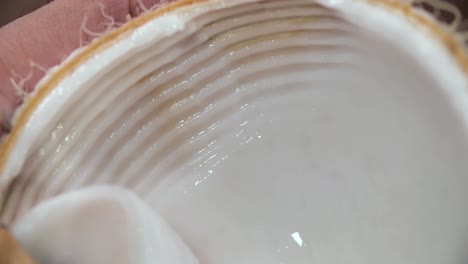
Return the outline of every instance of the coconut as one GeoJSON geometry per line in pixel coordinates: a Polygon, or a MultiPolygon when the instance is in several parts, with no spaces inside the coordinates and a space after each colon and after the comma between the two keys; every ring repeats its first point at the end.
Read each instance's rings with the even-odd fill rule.
{"type": "MultiPolygon", "coordinates": [[[[0,156],[1,220],[13,226],[27,222],[32,231],[21,233],[22,243],[33,251],[34,234],[47,225],[37,224],[27,213],[51,201],[94,185],[111,185],[130,190],[166,221],[201,263],[425,263],[464,263],[468,225],[468,106],[467,81],[468,63],[462,36],[454,33],[459,20],[456,12],[453,24],[444,25],[408,3],[389,0],[230,0],[181,0],[145,14],[108,33],[75,52],[59,66],[50,70],[15,115],[11,132],[4,140],[0,156]]],[[[63,208],[76,208],[74,199],[64,199],[63,208]]],[[[47,214],[53,224],[57,215],[47,214]]]]}

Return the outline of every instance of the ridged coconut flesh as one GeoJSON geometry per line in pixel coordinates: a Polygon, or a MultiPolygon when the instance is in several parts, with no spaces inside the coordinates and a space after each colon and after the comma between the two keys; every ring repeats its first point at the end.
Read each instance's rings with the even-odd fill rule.
{"type": "MultiPolygon", "coordinates": [[[[447,31],[428,16],[396,1],[269,0],[261,1],[238,0],[214,1],[180,1],[138,18],[76,52],[60,66],[50,71],[15,116],[13,129],[4,142],[1,163],[2,220],[14,226],[33,218],[28,212],[43,201],[58,196],[66,211],[82,200],[60,198],[68,192],[94,185],[117,185],[133,192],[168,223],[174,232],[161,232],[169,242],[179,235],[201,263],[462,263],[467,261],[468,215],[468,144],[467,139],[468,105],[466,69],[468,64],[463,49],[447,31]]],[[[21,236],[26,246],[44,226],[32,220],[27,223],[32,231],[21,236]]],[[[51,224],[61,218],[50,212],[51,224]]],[[[49,228],[50,233],[61,231],[49,228]]]]}

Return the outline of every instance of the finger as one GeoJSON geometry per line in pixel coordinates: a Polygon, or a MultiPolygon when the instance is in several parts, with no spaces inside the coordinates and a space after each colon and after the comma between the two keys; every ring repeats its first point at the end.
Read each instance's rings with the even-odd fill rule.
{"type": "Polygon", "coordinates": [[[83,21],[88,32],[102,32],[107,29],[110,16],[115,23],[121,23],[126,21],[128,17],[138,15],[141,10],[160,2],[156,0],[139,1],[135,0],[56,0],[30,14],[0,28],[0,76],[0,119],[6,120],[10,118],[14,110],[21,102],[21,98],[10,80],[13,76],[13,71],[20,76],[28,77],[21,83],[21,88],[28,92],[32,90],[35,84],[45,73],[37,68],[49,68],[61,62],[67,55],[80,46],[80,42],[86,42],[94,37],[88,34],[82,34],[83,21]],[[31,62],[41,67],[31,67],[31,62]],[[143,8],[138,2],[144,2],[143,8]]]}

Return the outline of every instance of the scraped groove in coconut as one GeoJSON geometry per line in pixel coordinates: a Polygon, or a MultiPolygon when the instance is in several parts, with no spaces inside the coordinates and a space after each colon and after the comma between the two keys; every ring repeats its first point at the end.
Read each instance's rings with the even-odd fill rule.
{"type": "Polygon", "coordinates": [[[377,6],[364,10],[368,2],[342,1],[340,5],[327,7],[304,0],[264,1],[252,3],[238,0],[205,2],[159,18],[125,35],[95,54],[60,82],[35,110],[21,132],[0,180],[6,192],[1,219],[7,223],[13,223],[40,202],[68,191],[102,183],[117,185],[131,189],[165,217],[197,254],[201,263],[314,263],[390,263],[462,263],[465,250],[462,245],[468,229],[468,183],[466,177],[468,153],[466,130],[458,123],[466,117],[466,80],[461,69],[444,46],[415,29],[415,25],[377,6]],[[407,48],[423,42],[427,44],[423,50],[407,48]],[[300,234],[304,242],[300,245],[290,238],[300,234]],[[436,62],[426,60],[424,51],[432,54],[436,62]]]}
{"type": "MultiPolygon", "coordinates": [[[[216,27],[211,25],[211,32],[201,39],[195,31],[189,41],[190,45],[181,60],[190,63],[190,58],[201,52],[210,52],[212,46],[219,42],[226,42],[233,47],[226,52],[233,52],[245,43],[234,43],[229,39],[225,40],[228,33],[219,33],[219,31],[230,25],[238,31],[245,30],[243,26],[258,23],[259,27],[251,31],[246,40],[252,42],[268,42],[275,38],[282,41],[282,46],[288,46],[289,36],[303,34],[303,39],[307,39],[307,35],[314,32],[299,30],[316,29],[314,36],[320,44],[321,41],[326,42],[328,38],[320,39],[325,36],[339,38],[339,34],[345,31],[336,28],[330,32],[327,28],[327,23],[332,23],[336,18],[320,15],[323,10],[315,5],[302,5],[302,6],[265,11],[242,9],[232,16],[216,22],[216,27]],[[300,22],[302,18],[304,24],[297,28],[297,32],[286,31],[291,23],[300,22]],[[273,12],[281,12],[273,21],[268,19],[273,12]],[[306,14],[314,14],[319,17],[311,18],[307,24],[306,14]],[[195,45],[203,41],[202,46],[192,50],[195,45]],[[324,23],[312,23],[320,19],[324,23]],[[256,30],[260,30],[264,36],[258,34],[256,30]],[[281,22],[273,27],[272,23],[281,22]],[[243,13],[242,19],[238,18],[243,13]],[[296,17],[290,15],[295,13],[296,17]]],[[[116,72],[102,79],[104,86],[111,87],[113,94],[104,89],[95,94],[86,96],[81,101],[75,101],[71,108],[77,107],[76,111],[69,113],[69,118],[52,133],[52,137],[60,135],[67,144],[59,148],[61,152],[70,155],[71,151],[75,152],[77,147],[73,143],[80,139],[73,136],[87,131],[92,127],[97,131],[104,131],[108,133],[96,133],[100,137],[95,140],[108,140],[109,129],[115,129],[115,125],[109,127],[108,123],[95,118],[91,125],[83,125],[79,128],[73,127],[73,120],[77,119],[85,112],[103,111],[107,104],[113,101],[120,91],[127,88],[126,93],[120,96],[119,101],[128,98],[134,89],[128,89],[127,83],[136,81],[138,77],[129,78],[130,76],[116,72]],[[111,82],[111,75],[122,75],[121,79],[111,82]],[[70,131],[64,131],[63,127],[71,127],[70,131]],[[98,104],[96,100],[102,100],[98,104]]],[[[40,190],[45,194],[36,196],[33,191],[24,197],[32,196],[34,200],[38,200],[48,193],[55,194],[57,189],[63,188],[63,186],[49,183],[44,179],[61,172],[72,161],[62,160],[64,156],[58,155],[53,158],[49,157],[47,164],[43,164],[38,160],[29,166],[32,173],[36,174],[36,181],[43,184],[36,190],[40,190]],[[35,170],[40,167],[40,171],[35,170]]],[[[122,175],[121,160],[128,158],[133,154],[118,151],[118,145],[108,144],[102,148],[107,152],[101,152],[97,159],[89,161],[87,155],[69,157],[74,160],[83,159],[79,164],[93,163],[91,167],[102,168],[112,171],[105,176],[114,175],[114,171],[120,171],[117,175],[122,175]],[[107,157],[114,152],[114,157],[111,161],[107,157]]],[[[185,81],[179,69],[179,76],[172,74],[164,74],[166,78],[178,78],[171,84],[162,83],[157,89],[150,85],[145,89],[150,89],[151,94],[141,94],[137,98],[143,102],[132,104],[132,111],[125,113],[123,108],[121,116],[124,120],[132,120],[131,116],[138,110],[138,106],[144,103],[149,103],[161,94],[169,94],[165,90],[180,83],[185,81]]],[[[152,57],[150,52],[144,55],[144,59],[150,65],[155,61],[161,64],[166,63],[166,67],[160,70],[159,76],[166,72],[175,72],[177,67],[181,65],[175,56],[179,54],[174,52],[166,53],[161,56],[152,57]]],[[[162,102],[155,110],[147,109],[146,118],[140,121],[137,117],[128,126],[137,128],[135,130],[144,130],[153,115],[182,99],[171,99],[162,102]]],[[[131,138],[137,131],[130,130],[115,140],[140,145],[145,143],[144,138],[131,138]],[[139,139],[141,143],[132,143],[139,139]]],[[[137,72],[141,75],[146,74],[136,71],[140,69],[154,70],[143,64],[135,55],[129,62],[129,66],[137,68],[132,71],[137,72]]],[[[203,69],[217,60],[226,51],[217,51],[217,57],[209,58],[209,62],[203,62],[199,65],[189,65],[198,69],[203,69]]],[[[81,147],[85,153],[94,152],[95,142],[90,140],[81,147]]],[[[67,181],[85,181],[86,177],[68,177],[67,181]]],[[[173,47],[174,42],[159,44],[164,47],[173,47]]],[[[322,57],[326,56],[320,54],[325,47],[319,47],[316,53],[322,57]]],[[[43,149],[43,155],[57,150],[51,149],[43,149]]],[[[96,171],[90,171],[90,175],[102,174],[96,171]]],[[[334,53],[333,47],[328,47],[329,53],[334,53]]],[[[196,74],[185,69],[184,74],[196,74]]],[[[208,23],[204,17],[200,23],[208,23]]],[[[192,95],[185,92],[182,96],[192,95]]],[[[112,137],[117,137],[115,133],[111,133],[112,137]]],[[[117,109],[113,112],[120,115],[117,109]]],[[[152,136],[159,136],[162,134],[158,133],[152,136]]],[[[94,182],[100,180],[93,177],[94,182]]],[[[168,124],[162,124],[163,129],[168,124]]],[[[112,118],[108,122],[115,122],[112,118]]],[[[56,184],[62,184],[59,180],[56,184]]],[[[170,128],[177,124],[173,124],[170,128]]]]}

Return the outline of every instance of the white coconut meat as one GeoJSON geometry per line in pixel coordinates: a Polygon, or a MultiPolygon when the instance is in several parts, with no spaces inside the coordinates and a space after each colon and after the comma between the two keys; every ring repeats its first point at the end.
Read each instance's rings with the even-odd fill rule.
{"type": "Polygon", "coordinates": [[[38,263],[57,264],[102,264],[106,263],[121,264],[130,264],[134,263],[145,264],[163,263],[184,264],[197,264],[198,262],[190,250],[177,235],[154,210],[149,207],[134,194],[119,188],[99,186],[87,188],[77,191],[61,195],[49,201],[43,202],[14,225],[13,234],[38,263]]]}
{"type": "MultiPolygon", "coordinates": [[[[4,203],[2,220],[13,224],[41,201],[69,191],[103,183],[121,186],[132,190],[165,218],[194,252],[201,263],[333,263],[428,264],[466,262],[468,227],[468,144],[467,140],[468,104],[466,75],[445,44],[425,26],[382,1],[286,0],[249,1],[245,0],[219,1],[213,0],[179,8],[142,25],[100,49],[59,82],[31,114],[19,134],[0,179],[4,203]]],[[[53,72],[42,83],[53,77],[53,72]]]]}

